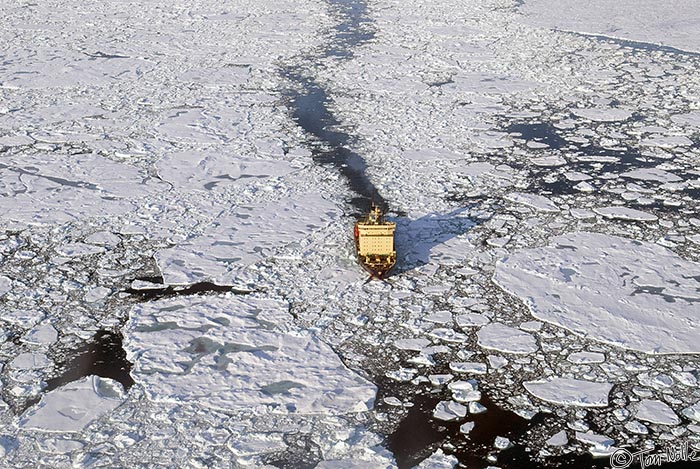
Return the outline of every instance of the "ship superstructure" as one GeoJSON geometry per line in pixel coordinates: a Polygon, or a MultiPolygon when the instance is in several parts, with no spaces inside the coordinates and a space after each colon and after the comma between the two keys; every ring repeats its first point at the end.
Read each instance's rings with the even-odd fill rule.
{"type": "Polygon", "coordinates": [[[383,278],[396,263],[396,255],[394,239],[395,223],[385,221],[381,210],[373,204],[368,215],[356,223],[354,229],[354,235],[358,258],[363,267],[374,277],[383,278]]]}

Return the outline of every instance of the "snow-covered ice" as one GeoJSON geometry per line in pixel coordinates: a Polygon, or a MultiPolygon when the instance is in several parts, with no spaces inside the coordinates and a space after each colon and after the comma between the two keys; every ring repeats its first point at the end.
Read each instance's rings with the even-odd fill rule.
{"type": "MultiPolygon", "coordinates": [[[[145,172],[126,163],[116,162],[102,156],[90,154],[76,156],[62,155],[40,155],[24,155],[21,159],[4,159],[0,166],[0,185],[14,188],[11,197],[0,198],[0,208],[4,214],[5,222],[14,222],[19,226],[67,222],[93,216],[120,215],[137,210],[139,201],[146,195],[157,193],[165,189],[165,185],[159,181],[148,178],[145,172]],[[37,170],[27,170],[28,166],[37,170]]],[[[80,244],[63,246],[59,251],[62,255],[79,256],[101,251],[99,247],[80,244]]]]}
{"type": "Polygon", "coordinates": [[[494,447],[501,450],[504,450],[509,448],[513,446],[511,442],[508,438],[499,436],[495,439],[494,443],[494,447]]]}
{"type": "Polygon", "coordinates": [[[554,447],[566,445],[568,442],[568,438],[565,430],[561,430],[553,435],[548,439],[544,442],[549,446],[556,446],[554,447]]]}
{"type": "Polygon", "coordinates": [[[54,343],[58,337],[58,333],[54,327],[50,324],[45,323],[37,326],[28,333],[23,339],[24,342],[39,345],[48,345],[54,343]]]}
{"type": "Polygon", "coordinates": [[[601,353],[595,352],[576,352],[567,356],[567,360],[573,363],[582,364],[601,363],[605,361],[605,355],[601,353]]]}
{"type": "Polygon", "coordinates": [[[463,419],[467,414],[467,407],[457,402],[449,401],[441,401],[436,406],[433,413],[433,417],[438,420],[447,421],[451,421],[463,419]]]}
{"type": "Polygon", "coordinates": [[[5,276],[0,276],[0,297],[1,297],[6,294],[11,290],[12,284],[12,280],[9,278],[5,276]]]}
{"type": "Polygon", "coordinates": [[[124,394],[121,384],[113,380],[96,376],[89,376],[80,380],[67,384],[44,395],[39,403],[26,411],[22,416],[19,423],[21,428],[50,432],[77,432],[121,404],[124,398],[124,394]]]}
{"type": "Polygon", "coordinates": [[[235,155],[223,155],[219,153],[204,153],[200,151],[189,151],[178,153],[172,153],[165,156],[156,163],[156,167],[161,178],[171,183],[176,189],[186,191],[197,189],[202,190],[212,190],[219,189],[223,186],[245,182],[250,178],[267,178],[284,176],[294,170],[287,161],[255,159],[248,159],[235,155]]]}
{"type": "Polygon", "coordinates": [[[484,348],[497,350],[508,353],[519,354],[525,354],[537,351],[537,343],[535,337],[528,333],[500,323],[492,323],[484,326],[477,333],[479,345],[484,348]]]}
{"type": "Polygon", "coordinates": [[[16,356],[9,364],[10,368],[21,370],[31,370],[44,368],[48,366],[53,362],[43,353],[23,353],[16,356]]]}
{"type": "Polygon", "coordinates": [[[346,368],[329,346],[308,333],[289,328],[290,318],[287,305],[279,301],[242,297],[228,296],[217,298],[189,298],[164,300],[136,306],[131,310],[129,323],[125,326],[125,348],[134,365],[133,378],[142,385],[151,398],[161,400],[198,401],[201,406],[224,410],[267,406],[272,413],[327,413],[332,414],[362,411],[372,407],[376,389],[372,384],[346,368]]]}
{"type": "Polygon", "coordinates": [[[475,362],[451,362],[449,366],[451,371],[456,373],[475,374],[479,375],[487,373],[487,365],[483,363],[475,362]]]}
{"type": "Polygon", "coordinates": [[[506,199],[535,208],[537,210],[547,212],[558,212],[559,208],[549,199],[541,195],[520,193],[511,193],[506,196],[506,199]]]}
{"type": "Polygon", "coordinates": [[[606,122],[623,121],[629,119],[633,113],[629,110],[616,108],[582,108],[580,109],[574,109],[573,112],[577,116],[599,122],[606,122]]]}
{"type": "Polygon", "coordinates": [[[602,383],[568,378],[556,377],[523,383],[526,390],[536,397],[545,401],[561,404],[583,407],[606,407],[608,404],[608,396],[613,386],[611,383],[602,383]]]}
{"type": "Polygon", "coordinates": [[[581,432],[577,431],[575,434],[577,440],[585,444],[590,445],[589,450],[594,456],[605,456],[611,454],[617,449],[612,445],[616,444],[614,440],[604,435],[600,435],[592,432],[581,432]]]}
{"type": "Polygon", "coordinates": [[[698,353],[698,338],[700,331],[694,321],[695,305],[699,299],[696,277],[700,269],[697,263],[686,261],[667,249],[655,244],[600,234],[579,232],[553,238],[548,247],[526,250],[506,257],[499,262],[493,279],[506,290],[523,298],[535,317],[564,327],[582,335],[620,346],[652,353],[698,353]]]}
{"type": "Polygon", "coordinates": [[[218,284],[236,284],[241,270],[253,263],[284,249],[287,245],[301,241],[310,234],[325,227],[337,214],[335,204],[316,195],[309,194],[298,198],[279,200],[260,205],[237,207],[232,214],[217,219],[216,224],[205,233],[181,243],[177,247],[161,250],[155,255],[166,284],[187,284],[205,281],[213,281],[218,284]]]}
{"type": "Polygon", "coordinates": [[[469,422],[462,424],[460,427],[460,433],[466,435],[467,435],[473,430],[475,426],[475,422],[469,422]]]}
{"type": "Polygon", "coordinates": [[[675,0],[670,8],[653,0],[627,0],[611,3],[604,0],[593,0],[584,3],[573,0],[529,0],[520,9],[524,16],[524,21],[528,23],[558,29],[626,39],[646,43],[663,45],[694,52],[700,52],[700,39],[697,34],[698,21],[695,14],[695,3],[691,0],[675,0]]]}
{"type": "Polygon", "coordinates": [[[670,407],[664,402],[657,400],[642,399],[635,407],[635,417],[640,420],[653,423],[667,425],[677,425],[680,423],[680,419],[670,407]]]}
{"type": "Polygon", "coordinates": [[[601,207],[593,209],[596,213],[606,218],[635,221],[654,221],[658,219],[658,217],[650,213],[643,211],[626,207],[601,207]]]}
{"type": "Polygon", "coordinates": [[[446,455],[440,448],[438,450],[420,463],[416,467],[416,469],[452,469],[458,465],[459,461],[455,456],[451,455],[446,455]]]}

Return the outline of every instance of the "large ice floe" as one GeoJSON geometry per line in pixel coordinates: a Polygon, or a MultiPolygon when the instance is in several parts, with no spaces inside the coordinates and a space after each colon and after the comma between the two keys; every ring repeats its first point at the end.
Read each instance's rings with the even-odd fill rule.
{"type": "Polygon", "coordinates": [[[125,397],[121,384],[110,379],[96,376],[90,376],[65,385],[44,395],[39,403],[24,414],[21,419],[19,424],[21,428],[32,429],[48,432],[76,432],[82,430],[87,426],[122,403],[125,397]]]}
{"type": "Polygon", "coordinates": [[[284,302],[248,297],[227,296],[215,298],[178,298],[154,302],[134,307],[124,331],[127,356],[134,364],[133,376],[151,398],[166,401],[180,400],[222,410],[266,408],[275,413],[336,414],[365,411],[372,407],[376,389],[373,385],[346,368],[330,347],[309,333],[289,326],[291,317],[284,302]]]}
{"type": "Polygon", "coordinates": [[[285,246],[302,241],[311,233],[324,227],[338,215],[336,204],[315,195],[308,194],[297,198],[292,198],[248,206],[239,206],[234,209],[232,214],[217,218],[213,226],[204,233],[181,243],[176,247],[160,251],[155,255],[166,284],[185,284],[208,280],[212,280],[219,284],[235,284],[240,270],[270,255],[283,250],[285,246]]]}
{"type": "Polygon", "coordinates": [[[700,299],[699,286],[700,264],[684,260],[662,246],[603,234],[585,233],[574,233],[553,238],[548,247],[526,250],[506,257],[498,263],[493,279],[504,289],[522,298],[527,304],[535,317],[561,326],[580,334],[623,347],[651,353],[700,353],[700,328],[696,320],[700,299]]]}
{"type": "Polygon", "coordinates": [[[166,189],[162,182],[148,178],[146,173],[131,165],[113,161],[97,154],[68,155],[40,153],[28,156],[5,158],[0,163],[0,187],[4,188],[4,197],[0,198],[0,209],[4,214],[5,222],[20,227],[30,224],[68,222],[96,216],[115,216],[135,211],[145,196],[166,189]]]}
{"type": "Polygon", "coordinates": [[[671,47],[692,52],[700,52],[700,43],[696,32],[700,22],[694,13],[697,5],[691,0],[674,0],[663,9],[663,14],[659,13],[660,3],[654,0],[628,0],[611,3],[604,0],[591,0],[585,3],[572,0],[528,0],[520,9],[527,23],[551,27],[562,30],[593,34],[671,47]]]}
{"type": "Polygon", "coordinates": [[[610,383],[599,383],[581,380],[554,377],[550,379],[540,381],[524,382],[524,387],[533,395],[543,400],[560,404],[584,407],[606,407],[608,404],[608,395],[612,387],[610,383]]]}

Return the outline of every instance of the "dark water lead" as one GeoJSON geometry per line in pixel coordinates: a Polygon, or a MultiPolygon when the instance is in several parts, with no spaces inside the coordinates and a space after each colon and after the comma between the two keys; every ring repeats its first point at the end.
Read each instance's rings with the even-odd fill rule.
{"type": "Polygon", "coordinates": [[[135,280],[139,280],[152,283],[154,287],[141,289],[127,288],[123,292],[137,297],[143,301],[149,301],[179,296],[198,295],[209,293],[232,293],[240,295],[250,294],[254,290],[244,290],[236,287],[224,285],[220,285],[209,282],[201,282],[189,285],[175,286],[165,286],[162,277],[156,276],[154,277],[142,277],[135,280]]]}
{"type": "MultiPolygon", "coordinates": [[[[446,454],[455,456],[459,462],[457,468],[482,469],[493,466],[503,469],[602,469],[611,467],[609,457],[595,458],[588,453],[574,452],[560,456],[538,457],[539,447],[533,448],[531,443],[538,440],[535,435],[543,435],[545,439],[565,428],[565,420],[553,414],[540,413],[528,420],[511,411],[499,407],[488,395],[488,389],[482,387],[480,403],[487,409],[484,413],[467,415],[465,419],[451,422],[436,420],[432,415],[439,402],[451,400],[451,394],[446,388],[395,381],[383,375],[374,376],[373,381],[378,389],[375,408],[390,415],[397,412],[397,408],[385,403],[384,397],[395,397],[404,402],[411,402],[413,406],[405,409],[397,426],[389,433],[385,432],[385,446],[393,453],[399,469],[411,469],[440,449],[446,454]],[[513,446],[507,450],[497,451],[493,444],[498,436],[508,438],[513,446]],[[475,425],[468,435],[460,433],[460,426],[471,421],[475,425]]],[[[662,469],[687,469],[700,467],[700,462],[684,461],[674,462],[662,461],[662,469]]],[[[439,361],[431,371],[436,374],[449,374],[448,362],[439,361]]],[[[592,431],[601,434],[606,433],[589,420],[592,431]]],[[[628,467],[635,469],[642,468],[638,461],[633,461],[628,467]]],[[[574,438],[574,430],[567,430],[568,438],[574,438]]],[[[400,366],[410,366],[408,362],[400,366]]],[[[625,442],[618,442],[618,447],[625,442]]]]}
{"type": "Polygon", "coordinates": [[[352,200],[353,206],[362,213],[367,212],[372,202],[376,204],[384,211],[388,210],[388,204],[370,180],[366,174],[367,167],[363,157],[346,147],[350,142],[350,136],[335,129],[339,123],[326,107],[328,99],[326,92],[311,79],[301,79],[304,84],[303,90],[299,92],[292,92],[288,94],[293,111],[293,116],[296,122],[308,133],[327,145],[315,146],[311,149],[314,161],[322,165],[330,165],[336,167],[347,180],[352,191],[360,196],[352,200]]]}
{"type": "MultiPolygon", "coordinates": [[[[579,171],[591,174],[593,176],[609,173],[618,174],[628,171],[641,168],[652,168],[658,166],[659,162],[644,156],[636,149],[619,150],[599,147],[592,145],[583,145],[568,141],[558,133],[557,129],[549,122],[538,122],[524,123],[511,123],[504,131],[511,133],[519,133],[523,139],[536,141],[546,144],[553,150],[562,150],[566,148],[576,147],[567,151],[568,156],[614,157],[618,161],[610,162],[586,161],[570,161],[565,168],[570,171],[579,171]]],[[[552,168],[538,168],[529,163],[517,164],[509,163],[519,169],[527,169],[530,173],[531,184],[528,188],[529,192],[548,194],[576,194],[581,193],[574,188],[578,181],[569,181],[561,175],[554,182],[547,182],[547,177],[552,173],[552,168]]],[[[685,180],[693,179],[696,175],[680,171],[668,171],[685,180]]],[[[685,189],[684,193],[692,197],[697,196],[691,189],[685,189]]]]}
{"type": "MultiPolygon", "coordinates": [[[[446,454],[454,456],[459,460],[458,468],[485,469],[490,466],[505,469],[606,469],[611,467],[609,457],[595,458],[588,453],[573,453],[561,456],[553,456],[538,460],[535,453],[520,441],[534,428],[555,428],[556,416],[539,414],[529,421],[512,412],[500,408],[483,393],[480,402],[488,409],[485,413],[467,416],[465,420],[454,422],[440,422],[431,417],[434,408],[445,396],[424,391],[412,399],[413,404],[394,432],[388,436],[386,444],[394,456],[399,469],[411,469],[440,448],[446,454]],[[494,447],[494,440],[499,436],[508,438],[514,446],[498,452],[494,447]],[[460,426],[469,421],[475,424],[468,436],[461,434],[460,426]],[[489,455],[494,458],[489,462],[489,455]]],[[[700,467],[700,463],[687,460],[675,462],[661,461],[660,465],[642,464],[636,459],[627,467],[634,469],[657,467],[664,469],[688,469],[700,467]]],[[[660,450],[649,454],[665,454],[660,450]]],[[[379,408],[387,405],[380,403],[379,408]]],[[[637,450],[631,449],[631,454],[637,450]]]]}
{"type": "MultiPolygon", "coordinates": [[[[526,435],[534,429],[547,425],[547,419],[554,423],[555,417],[539,414],[529,421],[512,412],[498,407],[483,389],[480,403],[488,409],[484,413],[467,415],[466,419],[450,422],[439,421],[433,418],[433,412],[439,401],[450,400],[448,392],[443,389],[430,386],[420,387],[407,383],[400,383],[384,377],[375,379],[378,387],[377,406],[380,410],[391,413],[395,409],[383,403],[383,398],[389,396],[400,396],[412,403],[394,431],[387,436],[386,445],[393,454],[400,469],[410,469],[440,449],[446,454],[455,456],[459,462],[459,467],[478,469],[494,466],[504,469],[589,468],[605,468],[605,459],[594,460],[589,454],[576,454],[549,458],[543,463],[538,461],[522,442],[526,435]],[[493,447],[496,437],[507,437],[514,445],[510,449],[498,451],[493,447]],[[474,422],[474,427],[467,436],[460,432],[460,426],[468,422],[474,422]],[[489,462],[489,456],[496,458],[489,462]]],[[[435,373],[447,372],[446,366],[444,370],[436,369],[435,373]]]]}
{"type": "Polygon", "coordinates": [[[374,30],[367,13],[367,4],[360,0],[329,0],[328,2],[338,20],[331,32],[331,38],[325,46],[302,58],[303,66],[290,66],[283,70],[283,75],[295,85],[286,95],[294,120],[309,135],[323,144],[310,146],[314,160],[317,164],[334,166],[347,180],[351,190],[360,196],[352,200],[353,206],[360,212],[365,213],[373,202],[386,211],[390,207],[366,174],[366,163],[362,157],[348,148],[352,141],[351,135],[340,130],[340,123],[328,107],[329,101],[328,92],[308,72],[315,67],[320,68],[322,59],[335,58],[341,60],[346,60],[352,57],[354,48],[374,38],[374,30]]]}
{"type": "Polygon", "coordinates": [[[47,380],[47,387],[44,392],[48,392],[63,385],[90,375],[96,375],[101,377],[114,379],[122,384],[126,391],[135,383],[130,374],[132,364],[126,359],[126,353],[123,348],[123,339],[120,333],[104,330],[100,330],[86,343],[73,350],[66,353],[67,361],[58,365],[64,370],[60,376],[47,380]]]}

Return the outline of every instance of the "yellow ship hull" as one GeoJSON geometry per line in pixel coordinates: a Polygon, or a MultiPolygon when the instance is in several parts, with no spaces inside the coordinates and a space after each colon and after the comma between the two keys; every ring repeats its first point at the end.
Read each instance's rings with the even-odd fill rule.
{"type": "Polygon", "coordinates": [[[394,239],[395,223],[387,222],[383,220],[381,213],[378,208],[374,207],[368,216],[355,224],[354,231],[354,236],[358,259],[361,265],[374,277],[380,279],[386,277],[389,272],[394,266],[396,262],[396,253],[394,243],[394,239]]]}

